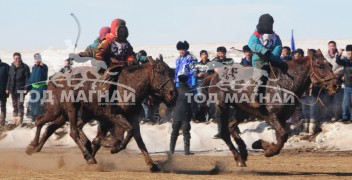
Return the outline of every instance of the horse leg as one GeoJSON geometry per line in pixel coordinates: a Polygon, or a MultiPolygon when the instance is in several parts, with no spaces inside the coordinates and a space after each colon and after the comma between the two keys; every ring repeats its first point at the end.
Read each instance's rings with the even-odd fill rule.
{"type": "Polygon", "coordinates": [[[36,120],[36,132],[35,136],[33,140],[27,147],[25,151],[28,155],[30,155],[35,152],[35,150],[39,143],[39,141],[41,130],[43,126],[44,125],[49,122],[53,121],[60,115],[59,112],[60,111],[58,111],[53,114],[48,112],[43,115],[39,116],[36,120]]]}
{"type": "Polygon", "coordinates": [[[40,139],[39,145],[35,148],[35,152],[40,152],[43,147],[45,143],[48,139],[57,129],[61,127],[66,123],[67,119],[62,115],[60,116],[46,128],[46,130],[42,136],[41,141],[40,139]]]}
{"type": "Polygon", "coordinates": [[[97,163],[94,157],[92,156],[91,151],[88,150],[90,149],[87,149],[84,143],[85,143],[84,141],[85,135],[83,131],[79,132],[77,125],[77,121],[78,121],[77,117],[77,113],[78,111],[74,104],[69,104],[71,105],[68,105],[66,110],[68,113],[69,120],[70,124],[70,135],[71,137],[75,142],[77,144],[88,164],[95,164],[97,163]]]}
{"type": "Polygon", "coordinates": [[[142,138],[141,135],[140,131],[140,127],[139,122],[135,119],[134,118],[133,129],[133,135],[136,142],[144,157],[146,164],[150,167],[150,171],[153,172],[155,172],[160,171],[159,167],[154,163],[149,154],[146,148],[142,138]]]}
{"type": "Polygon", "coordinates": [[[233,117],[229,123],[229,126],[228,126],[230,134],[231,134],[235,141],[238,146],[240,152],[241,158],[242,156],[243,161],[247,161],[248,156],[248,152],[246,148],[246,145],[243,140],[240,136],[240,131],[238,127],[239,123],[235,117],[233,117]]]}
{"type": "Polygon", "coordinates": [[[263,140],[259,140],[253,143],[252,145],[253,149],[261,149],[265,150],[265,156],[267,157],[271,157],[280,153],[280,152],[288,138],[288,134],[286,130],[285,129],[285,121],[279,121],[278,117],[276,115],[272,115],[274,116],[269,117],[268,121],[270,125],[274,128],[276,135],[277,140],[277,144],[267,142],[263,140]]]}
{"type": "Polygon", "coordinates": [[[94,158],[97,152],[101,147],[101,142],[104,137],[106,137],[107,134],[109,129],[109,126],[106,126],[106,123],[102,122],[100,122],[97,129],[97,134],[92,143],[93,144],[93,148],[92,155],[94,158]]]}
{"type": "Polygon", "coordinates": [[[79,136],[80,139],[82,143],[91,155],[93,153],[92,144],[92,143],[87,137],[83,131],[83,126],[87,124],[87,123],[93,119],[84,113],[83,112],[81,108],[81,116],[78,120],[77,125],[79,136]]]}
{"type": "Polygon", "coordinates": [[[111,119],[115,121],[114,123],[115,125],[115,133],[116,131],[115,137],[115,141],[114,145],[111,150],[111,152],[112,154],[117,153],[126,148],[127,146],[127,145],[133,136],[133,128],[131,125],[124,116],[119,114],[120,115],[116,115],[111,119]],[[125,130],[127,133],[125,138],[123,138],[124,132],[125,130]],[[122,139],[122,143],[121,144],[119,143],[122,139]]]}
{"type": "Polygon", "coordinates": [[[229,127],[228,117],[229,111],[228,105],[222,104],[223,105],[218,105],[218,109],[220,114],[221,120],[221,137],[227,145],[232,153],[236,162],[237,162],[237,166],[242,167],[246,167],[245,161],[241,156],[237,149],[235,147],[231,140],[230,136],[229,127]]]}

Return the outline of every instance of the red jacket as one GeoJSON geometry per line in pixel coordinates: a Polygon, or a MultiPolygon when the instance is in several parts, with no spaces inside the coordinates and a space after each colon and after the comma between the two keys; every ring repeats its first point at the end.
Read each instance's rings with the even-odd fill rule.
{"type": "Polygon", "coordinates": [[[111,30],[109,34],[106,34],[106,40],[102,41],[96,50],[95,57],[95,59],[100,60],[104,60],[108,65],[112,61],[117,61],[122,64],[121,65],[125,66],[127,62],[128,61],[132,61],[136,60],[135,55],[133,48],[127,40],[126,40],[122,42],[117,42],[116,37],[118,36],[117,34],[117,30],[119,26],[125,26],[126,24],[124,20],[120,19],[116,19],[112,21],[111,26],[111,30]]]}

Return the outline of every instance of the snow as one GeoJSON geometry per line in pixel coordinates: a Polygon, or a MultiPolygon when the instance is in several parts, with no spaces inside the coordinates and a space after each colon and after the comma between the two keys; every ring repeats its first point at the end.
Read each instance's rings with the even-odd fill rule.
{"type": "MultiPolygon", "coordinates": [[[[335,123],[329,124],[325,122],[322,126],[322,132],[318,134],[314,141],[301,140],[301,136],[292,136],[285,145],[284,149],[311,149],[329,151],[347,151],[352,150],[352,136],[350,136],[350,132],[352,132],[352,124],[335,123]]],[[[228,148],[222,139],[215,139],[211,138],[217,133],[217,125],[214,123],[207,124],[203,123],[195,123],[191,122],[191,150],[195,152],[226,152],[228,148]]],[[[149,152],[154,153],[163,153],[168,151],[170,136],[172,128],[171,123],[166,123],[159,125],[141,124],[141,130],[142,136],[149,152]]],[[[256,122],[240,123],[241,138],[245,141],[248,150],[253,150],[251,147],[252,143],[260,139],[261,139],[271,142],[276,142],[275,133],[265,122],[256,122]]],[[[0,148],[24,148],[33,140],[35,133],[35,128],[19,127],[7,132],[1,135],[4,138],[0,138],[0,148]]],[[[69,135],[69,127],[67,124],[65,127],[58,130],[67,132],[63,137],[53,134],[44,147],[64,147],[62,148],[76,147],[76,145],[69,135]]],[[[97,127],[96,125],[85,125],[84,130],[88,138],[92,140],[95,136],[97,127]]],[[[176,152],[183,152],[183,138],[181,134],[177,141],[176,148],[176,152]]],[[[128,146],[126,151],[139,151],[137,144],[132,140],[128,146]]],[[[45,129],[44,126],[42,133],[45,129]]]]}

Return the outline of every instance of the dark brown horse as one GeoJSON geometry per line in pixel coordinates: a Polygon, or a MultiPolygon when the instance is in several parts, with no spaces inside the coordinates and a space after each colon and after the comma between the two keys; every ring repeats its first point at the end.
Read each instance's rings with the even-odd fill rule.
{"type": "MultiPolygon", "coordinates": [[[[272,67],[269,76],[272,79],[278,79],[278,81],[268,81],[265,93],[271,97],[274,95],[278,95],[281,99],[285,98],[285,92],[291,92],[294,96],[294,104],[277,104],[265,103],[258,108],[252,108],[249,102],[229,102],[225,99],[236,95],[246,95],[250,97],[252,90],[246,90],[241,92],[231,89],[230,85],[223,84],[223,87],[228,88],[228,91],[223,91],[215,85],[221,80],[218,73],[207,79],[205,86],[209,86],[208,93],[213,93],[217,95],[219,103],[217,106],[217,110],[220,114],[222,125],[222,132],[221,136],[232,152],[238,166],[246,166],[245,162],[248,155],[245,143],[241,138],[238,126],[240,122],[241,122],[251,114],[265,120],[276,131],[277,144],[267,142],[263,140],[256,141],[252,146],[255,149],[264,149],[266,158],[279,154],[284,145],[287,140],[288,136],[285,126],[286,121],[293,113],[295,109],[295,106],[299,104],[299,99],[310,83],[311,83],[322,88],[327,88],[329,93],[333,94],[338,90],[337,81],[329,64],[322,54],[320,50],[308,50],[308,56],[298,60],[293,60],[288,63],[288,69],[287,73],[283,73],[280,69],[272,67]],[[228,122],[228,117],[229,105],[232,105],[236,107],[236,115],[228,122]],[[230,134],[231,134],[239,148],[239,152],[234,146],[230,138],[230,134]]],[[[235,89],[241,89],[243,86],[243,82],[241,85],[237,85],[235,89]]]]}
{"type": "MultiPolygon", "coordinates": [[[[88,95],[91,88],[91,81],[84,82],[84,87],[75,90],[71,87],[65,86],[62,88],[58,88],[52,83],[48,83],[48,90],[53,90],[54,100],[54,105],[46,104],[47,109],[47,113],[37,119],[37,130],[35,138],[28,147],[26,151],[29,154],[36,151],[40,151],[46,140],[57,128],[63,125],[68,119],[70,123],[70,135],[79,147],[88,163],[96,163],[94,156],[96,151],[100,148],[92,149],[90,142],[81,129],[84,124],[86,119],[97,119],[102,127],[113,126],[114,124],[117,132],[116,142],[121,141],[119,138],[125,130],[128,134],[117,148],[115,145],[115,153],[125,148],[130,139],[134,137],[145,158],[146,162],[150,167],[151,172],[159,169],[151,159],[145,146],[140,133],[138,118],[138,113],[141,108],[141,102],[147,95],[152,94],[168,105],[174,104],[176,96],[175,86],[173,82],[173,76],[170,72],[170,68],[163,61],[161,55],[159,59],[155,61],[149,58],[149,62],[141,66],[123,70],[119,75],[118,84],[116,88],[117,92],[121,95],[125,94],[126,88],[134,91],[135,98],[128,98],[127,102],[119,100],[117,106],[110,103],[105,106],[99,105],[99,98],[97,93],[94,94],[92,101],[86,102],[60,102],[59,97],[64,93],[73,90],[76,98],[82,92],[88,95]],[[45,136],[39,143],[40,130],[45,123],[54,121],[54,124],[48,126],[51,132],[43,134],[45,136]],[[77,115],[78,111],[82,111],[82,115],[83,123],[77,123],[77,115]]],[[[111,127],[101,129],[110,129],[111,127]]]]}

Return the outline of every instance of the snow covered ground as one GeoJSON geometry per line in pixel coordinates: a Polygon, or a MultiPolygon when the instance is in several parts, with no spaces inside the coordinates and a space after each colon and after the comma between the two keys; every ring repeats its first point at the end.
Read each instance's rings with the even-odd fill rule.
{"type": "MultiPolygon", "coordinates": [[[[352,136],[350,135],[352,131],[352,125],[348,125],[340,123],[335,123],[331,124],[323,124],[321,133],[317,136],[315,141],[311,142],[303,140],[296,136],[290,138],[284,148],[309,148],[327,150],[352,150],[352,136]]],[[[228,149],[225,143],[221,140],[212,139],[211,137],[216,133],[217,129],[216,124],[203,124],[192,124],[191,137],[191,150],[196,151],[222,151],[228,149]]],[[[171,124],[168,123],[160,125],[141,125],[142,135],[149,151],[154,153],[167,151],[169,146],[169,141],[171,130],[171,124]]],[[[19,50],[22,54],[24,62],[31,66],[33,63],[33,53],[40,52],[44,61],[49,66],[49,75],[51,75],[59,70],[63,65],[65,60],[72,51],[73,47],[69,45],[67,49],[60,49],[50,48],[43,50],[19,50]]],[[[0,148],[25,148],[34,137],[35,129],[31,129],[23,127],[19,127],[0,135],[0,148]]],[[[270,141],[275,141],[275,136],[272,130],[263,122],[252,122],[240,125],[242,136],[246,143],[248,149],[251,149],[251,144],[259,138],[270,141]]],[[[190,44],[190,50],[198,59],[199,55],[199,51],[203,49],[208,50],[211,59],[215,57],[217,46],[225,46],[229,51],[228,57],[233,57],[238,63],[242,55],[229,50],[232,46],[240,50],[245,42],[240,43],[222,43],[200,44],[190,44]]],[[[143,49],[147,51],[148,55],[155,57],[162,53],[165,61],[172,67],[175,67],[175,60],[177,57],[177,51],[175,45],[165,45],[161,46],[134,46],[135,52],[143,49]]],[[[320,49],[326,53],[328,40],[308,41],[296,41],[296,47],[304,49],[311,48],[320,49]]],[[[68,134],[58,140],[56,134],[47,142],[46,146],[55,146],[72,147],[76,146],[68,134]]],[[[11,63],[13,51],[0,51],[0,55],[3,62],[11,63]]],[[[91,139],[96,135],[96,127],[87,125],[84,130],[91,139]]],[[[10,121],[12,116],[12,105],[10,97],[7,104],[8,112],[6,121],[10,121]]],[[[352,41],[352,39],[345,39],[336,41],[339,47],[343,48],[352,41]]],[[[183,150],[183,138],[180,136],[176,146],[176,150],[183,150]]],[[[132,141],[127,148],[131,150],[138,150],[137,145],[132,141]]],[[[289,45],[289,41],[284,41],[282,45],[289,45]]],[[[25,118],[24,122],[29,122],[29,118],[25,118]]],[[[75,66],[81,66],[81,64],[75,64],[75,66]]],[[[88,62],[83,65],[89,65],[88,62]]],[[[64,130],[68,130],[67,126],[64,130]]],[[[84,49],[79,49],[78,52],[84,49]]]]}
{"type": "MultiPolygon", "coordinates": [[[[304,149],[330,151],[347,151],[352,150],[352,136],[350,135],[352,131],[352,124],[347,124],[337,123],[329,124],[325,123],[322,127],[322,131],[312,142],[305,140],[301,140],[302,136],[292,136],[285,145],[284,149],[304,149]]],[[[218,139],[212,139],[212,136],[217,133],[217,125],[214,123],[207,124],[203,123],[191,123],[191,150],[197,152],[227,152],[228,148],[222,140],[218,139]]],[[[160,153],[167,152],[169,148],[169,142],[172,129],[171,123],[166,123],[161,125],[155,125],[141,124],[142,137],[150,153],[160,153]]],[[[247,150],[252,150],[251,146],[256,140],[261,139],[271,142],[275,142],[276,140],[274,132],[265,122],[250,122],[246,123],[240,124],[241,136],[247,145],[247,150]]],[[[0,148],[24,148],[30,143],[34,136],[35,132],[35,128],[31,129],[26,127],[18,127],[1,135],[0,136],[0,148]]],[[[76,145],[67,132],[63,137],[53,134],[44,147],[76,147],[76,145]]],[[[96,136],[96,126],[86,125],[84,130],[90,140],[96,136]]],[[[176,152],[183,150],[183,137],[180,135],[177,142],[176,148],[176,152]]],[[[133,151],[138,152],[139,150],[133,139],[127,147],[128,151],[133,151]]],[[[68,132],[69,128],[67,124],[65,128],[57,130],[68,132]]]]}

